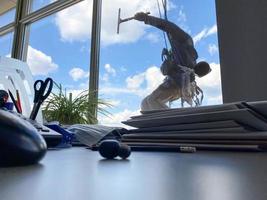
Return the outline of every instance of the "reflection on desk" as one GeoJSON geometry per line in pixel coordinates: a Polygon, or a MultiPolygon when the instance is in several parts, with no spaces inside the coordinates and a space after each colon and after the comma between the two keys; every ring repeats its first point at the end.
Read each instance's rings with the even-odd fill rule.
{"type": "Polygon", "coordinates": [[[175,200],[179,199],[188,200],[192,200],[196,199],[201,200],[239,200],[249,200],[253,199],[262,200],[267,200],[267,158],[265,153],[245,153],[223,152],[197,152],[192,154],[153,152],[133,152],[129,160],[103,160],[97,152],[93,152],[84,148],[72,148],[72,149],[49,151],[40,164],[34,166],[10,168],[4,168],[0,169],[0,195],[2,200],[27,200],[31,199],[46,200],[50,199],[85,200],[91,199],[100,200],[122,199],[129,200],[175,200]]]}

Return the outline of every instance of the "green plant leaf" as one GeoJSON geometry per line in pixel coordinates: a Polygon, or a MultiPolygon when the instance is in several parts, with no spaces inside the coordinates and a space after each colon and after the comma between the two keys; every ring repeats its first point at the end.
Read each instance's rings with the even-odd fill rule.
{"type": "Polygon", "coordinates": [[[113,106],[109,102],[99,98],[92,98],[94,95],[87,90],[85,90],[78,94],[78,96],[73,99],[72,95],[70,94],[63,93],[63,89],[61,84],[56,84],[55,82],[55,86],[59,89],[59,93],[51,93],[49,97],[45,102],[43,108],[43,112],[44,116],[47,121],[58,121],[62,124],[96,124],[98,119],[93,115],[92,110],[96,107],[99,114],[106,116],[111,116],[111,113],[106,110],[113,106]]]}

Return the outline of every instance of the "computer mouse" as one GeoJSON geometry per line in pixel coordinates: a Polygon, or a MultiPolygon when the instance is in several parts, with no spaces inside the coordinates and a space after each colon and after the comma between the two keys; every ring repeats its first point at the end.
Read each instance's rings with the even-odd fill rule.
{"type": "Polygon", "coordinates": [[[30,123],[18,116],[5,110],[0,109],[0,166],[17,166],[35,164],[43,158],[46,153],[47,147],[46,143],[42,136],[38,133],[37,129],[30,123]]]}

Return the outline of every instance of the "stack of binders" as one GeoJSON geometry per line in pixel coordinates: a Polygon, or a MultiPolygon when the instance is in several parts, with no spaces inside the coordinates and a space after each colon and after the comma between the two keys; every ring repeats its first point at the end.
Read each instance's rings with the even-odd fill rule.
{"type": "Polygon", "coordinates": [[[132,117],[128,120],[121,123],[134,127],[136,129],[129,130],[129,133],[123,135],[122,142],[126,143],[132,147],[137,149],[158,150],[174,150],[183,147],[193,147],[197,149],[232,150],[248,150],[263,151],[267,150],[267,101],[263,101],[259,102],[242,102],[210,106],[206,106],[194,108],[183,108],[142,112],[142,115],[132,117]]]}

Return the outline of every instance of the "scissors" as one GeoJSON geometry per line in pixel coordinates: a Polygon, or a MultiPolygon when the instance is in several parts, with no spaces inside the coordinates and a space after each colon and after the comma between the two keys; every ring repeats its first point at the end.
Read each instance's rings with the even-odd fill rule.
{"type": "Polygon", "coordinates": [[[39,80],[37,80],[34,84],[34,105],[32,111],[30,115],[30,119],[35,120],[38,112],[40,108],[41,105],[44,101],[50,94],[52,90],[53,86],[53,81],[51,78],[47,78],[45,81],[39,80]]]}

